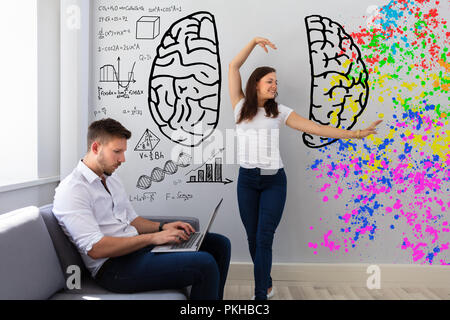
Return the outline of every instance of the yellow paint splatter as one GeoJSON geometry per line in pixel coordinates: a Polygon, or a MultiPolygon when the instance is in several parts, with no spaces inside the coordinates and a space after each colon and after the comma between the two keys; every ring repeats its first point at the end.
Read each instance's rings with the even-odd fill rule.
{"type": "Polygon", "coordinates": [[[352,61],[350,59],[346,60],[343,64],[343,67],[346,68],[347,68],[352,61]]]}
{"type": "Polygon", "coordinates": [[[333,112],[330,117],[330,122],[332,125],[336,125],[338,121],[338,113],[339,113],[341,109],[340,108],[336,108],[333,112]]]}
{"type": "Polygon", "coordinates": [[[411,91],[416,87],[417,87],[417,84],[413,83],[403,82],[401,86],[402,87],[404,87],[411,91]]]}

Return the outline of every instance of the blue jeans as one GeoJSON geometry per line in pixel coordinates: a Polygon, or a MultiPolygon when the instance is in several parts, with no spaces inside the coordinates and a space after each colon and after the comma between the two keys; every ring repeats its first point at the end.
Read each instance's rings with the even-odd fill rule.
{"type": "Polygon", "coordinates": [[[255,296],[255,300],[265,300],[267,297],[267,289],[272,287],[272,280],[270,275],[272,264],[272,247],[275,230],[280,222],[286,199],[286,190],[287,182],[286,175],[283,168],[277,170],[275,174],[261,174],[261,169],[257,168],[253,169],[246,169],[240,166],[237,188],[238,202],[241,218],[245,228],[247,236],[250,254],[254,264],[255,296]]]}
{"type": "Polygon", "coordinates": [[[108,259],[100,276],[95,279],[99,285],[113,292],[128,293],[166,289],[179,289],[188,286],[192,286],[190,296],[191,300],[222,300],[230,261],[231,245],[229,239],[222,235],[211,233],[207,233],[199,251],[195,252],[155,253],[150,252],[154,246],[149,246],[123,256],[108,259]]]}

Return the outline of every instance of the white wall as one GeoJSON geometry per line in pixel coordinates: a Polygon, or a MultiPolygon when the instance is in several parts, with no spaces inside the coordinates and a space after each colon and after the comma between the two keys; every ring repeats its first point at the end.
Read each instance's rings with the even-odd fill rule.
{"type": "MultiPolygon", "coordinates": [[[[92,3],[91,38],[91,72],[89,121],[107,117],[116,118],[132,131],[133,135],[128,144],[127,163],[117,171],[132,199],[141,198],[148,192],[155,192],[153,201],[148,197],[142,201],[132,201],[133,205],[141,215],[196,215],[204,225],[211,210],[221,197],[225,198],[224,205],[214,224],[213,231],[223,233],[232,240],[232,261],[250,261],[244,229],[240,220],[236,198],[237,164],[224,165],[223,176],[234,182],[223,186],[209,184],[192,186],[186,183],[186,173],[195,166],[181,169],[174,175],[166,175],[163,181],[153,184],[149,189],[141,190],[135,186],[140,175],[149,175],[157,167],[162,168],[170,158],[175,144],[162,135],[149,113],[147,92],[151,67],[157,53],[156,49],[169,27],[179,19],[198,11],[207,11],[214,15],[218,32],[222,73],[222,82],[219,126],[216,132],[225,135],[225,130],[234,128],[233,116],[228,96],[227,77],[227,67],[229,62],[253,36],[269,37],[279,48],[267,54],[257,47],[241,70],[244,84],[253,68],[262,65],[270,65],[276,67],[279,84],[279,102],[289,106],[302,116],[308,118],[311,81],[309,58],[304,17],[313,14],[320,14],[344,25],[348,33],[358,30],[358,26],[367,23],[368,8],[374,5],[383,6],[389,1],[296,1],[282,0],[275,2],[257,0],[245,1],[185,1],[175,2],[161,1],[155,2],[137,1],[137,11],[119,7],[127,4],[122,1],[97,0],[92,3]],[[120,56],[120,69],[125,78],[135,62],[133,90],[143,90],[144,94],[131,96],[127,99],[113,95],[98,97],[98,89],[117,91],[117,84],[101,82],[99,69],[107,64],[116,66],[120,56]],[[143,158],[134,149],[141,136],[147,128],[161,139],[156,149],[164,154],[166,158],[150,160],[143,158]],[[140,16],[160,16],[160,35],[154,40],[141,40],[135,38],[136,24],[140,16]],[[192,200],[177,199],[176,195],[192,195],[192,200]],[[141,115],[128,112],[134,109],[141,111],[141,115]],[[100,37],[101,32],[117,34],[100,37]],[[116,45],[123,48],[114,49],[116,45]]],[[[323,235],[329,230],[335,230],[335,237],[343,225],[337,216],[346,212],[348,203],[351,199],[351,190],[346,190],[338,201],[322,202],[323,193],[317,191],[323,186],[323,180],[315,179],[316,173],[308,169],[315,159],[327,157],[319,150],[309,149],[302,142],[301,133],[284,127],[281,131],[281,151],[288,178],[288,196],[283,218],[276,233],[273,249],[273,262],[365,262],[412,263],[411,251],[401,250],[402,232],[409,233],[408,224],[398,224],[394,232],[389,227],[394,218],[381,215],[384,211],[379,211],[377,238],[375,242],[366,238],[346,254],[343,250],[331,252],[327,247],[319,247],[317,256],[308,246],[308,242],[324,242],[323,235]]],[[[362,129],[378,118],[380,112],[385,114],[385,122],[379,129],[381,138],[389,133],[390,116],[395,111],[389,101],[382,102],[377,95],[382,88],[371,92],[369,105],[359,120],[356,129],[362,129]]],[[[208,142],[199,147],[185,150],[192,154],[207,147],[208,142]]],[[[387,195],[380,195],[377,199],[388,206],[390,200],[387,195]]],[[[328,151],[337,160],[337,146],[328,151]]],[[[446,96],[434,99],[448,105],[446,96]]],[[[448,234],[442,234],[442,242],[448,240],[448,234]]],[[[412,76],[404,81],[415,81],[412,76]]],[[[390,84],[401,86],[401,81],[390,84]]]]}
{"type": "Polygon", "coordinates": [[[59,164],[60,138],[59,131],[60,79],[59,75],[60,69],[59,63],[60,59],[60,6],[58,0],[40,0],[37,2],[38,8],[38,112],[38,173],[39,179],[25,184],[18,188],[1,188],[8,191],[0,192],[0,214],[25,206],[33,205],[40,206],[53,202],[54,190],[57,185],[56,181],[59,176],[59,164]]]}
{"type": "Polygon", "coordinates": [[[58,184],[57,182],[53,182],[31,187],[26,187],[19,189],[10,191],[0,192],[0,215],[23,207],[30,206],[42,206],[53,202],[54,191],[58,184]]]}
{"type": "MultiPolygon", "coordinates": [[[[199,217],[203,226],[219,197],[225,197],[224,205],[212,230],[227,235],[232,241],[232,261],[250,262],[244,228],[240,220],[236,199],[237,164],[224,165],[223,176],[234,182],[223,186],[202,185],[190,186],[185,183],[187,168],[144,191],[136,188],[137,177],[149,173],[156,167],[162,167],[170,158],[173,144],[161,135],[149,114],[146,93],[127,100],[110,97],[97,98],[99,68],[106,64],[114,64],[120,55],[124,74],[136,60],[134,89],[147,90],[150,69],[160,40],[171,23],[195,11],[205,10],[214,14],[218,29],[222,67],[222,82],[219,130],[235,128],[227,91],[227,64],[234,56],[253,36],[260,35],[271,39],[278,45],[278,50],[267,55],[261,50],[255,51],[242,69],[244,82],[253,68],[259,65],[273,65],[277,70],[280,94],[278,101],[291,107],[300,115],[308,117],[310,77],[304,21],[305,16],[316,13],[332,18],[351,27],[363,22],[366,10],[374,1],[341,1],[337,8],[334,1],[301,2],[284,0],[265,6],[259,1],[185,1],[177,5],[181,10],[161,13],[161,35],[154,41],[140,41],[134,38],[135,21],[142,15],[152,15],[156,12],[99,12],[99,5],[123,5],[123,1],[90,1],[63,1],[60,9],[56,3],[45,2],[51,10],[59,10],[63,21],[49,20],[41,28],[61,28],[61,61],[60,80],[57,75],[39,81],[53,84],[44,87],[47,93],[60,86],[61,93],[60,135],[51,133],[56,129],[44,130],[40,138],[41,143],[48,143],[50,150],[61,144],[61,178],[71,171],[85,151],[85,137],[88,123],[106,116],[116,118],[132,131],[133,135],[128,144],[127,163],[118,171],[138,213],[145,216],[156,215],[193,215],[199,217]],[[157,160],[142,159],[133,149],[146,128],[161,137],[157,150],[165,154],[165,158],[157,160]],[[109,40],[113,44],[140,44],[141,50],[123,50],[98,53],[98,48],[110,42],[97,39],[101,27],[116,30],[131,29],[129,36],[109,40]],[[64,20],[73,13],[66,9],[75,4],[82,11],[80,29],[68,29],[64,20]],[[98,18],[108,16],[127,16],[130,20],[116,23],[100,24],[98,18]],[[150,191],[156,193],[154,200],[135,201],[150,191]],[[192,200],[171,199],[178,194],[188,194],[193,196],[192,200]],[[141,110],[142,116],[125,113],[134,108],[141,110]],[[150,59],[139,60],[140,54],[152,56],[150,59]]],[[[318,255],[313,255],[308,241],[322,241],[321,236],[329,229],[338,230],[341,224],[336,215],[345,211],[348,198],[343,197],[331,205],[324,203],[318,190],[322,186],[307,169],[313,160],[322,156],[319,151],[306,148],[301,140],[301,134],[284,127],[281,131],[281,151],[288,178],[288,196],[283,218],[275,234],[273,262],[366,263],[412,263],[411,253],[400,249],[403,232],[408,232],[408,226],[400,224],[394,233],[389,229],[390,219],[381,218],[379,227],[385,230],[378,232],[377,241],[365,241],[348,253],[321,250],[318,255]]],[[[52,201],[56,182],[46,185],[0,194],[1,212],[34,203],[38,206],[52,201]]],[[[361,122],[367,124],[381,111],[390,116],[393,111],[391,105],[377,101],[375,94],[371,99],[371,106],[362,117],[361,122]]],[[[41,170],[52,175],[58,163],[41,153],[39,157],[41,170]]],[[[53,106],[59,99],[50,94],[40,96],[40,105],[45,99],[53,106]]],[[[141,1],[148,8],[173,6],[166,1],[150,4],[141,1]]],[[[59,60],[59,54],[54,54],[40,61],[45,64],[59,60]]],[[[42,107],[39,117],[50,116],[57,124],[57,112],[48,114],[42,107]]],[[[382,136],[388,132],[385,126],[380,132],[382,136]]],[[[377,1],[376,5],[384,5],[387,1],[377,1]]],[[[443,242],[449,234],[443,234],[443,242]]],[[[433,206],[435,212],[441,208],[433,206]]],[[[101,84],[108,90],[108,84],[101,84]]]]}
{"type": "Polygon", "coordinates": [[[38,110],[38,173],[39,177],[59,176],[59,155],[60,151],[59,120],[60,115],[59,111],[60,99],[60,67],[59,63],[60,59],[59,52],[60,47],[59,8],[59,1],[55,0],[43,0],[38,2],[38,110]]]}
{"type": "Polygon", "coordinates": [[[61,94],[60,111],[60,139],[61,143],[60,162],[60,174],[61,180],[71,172],[79,160],[86,152],[86,135],[88,124],[88,89],[89,79],[88,75],[89,71],[89,0],[79,0],[75,1],[65,0],[61,2],[61,20],[60,24],[61,36],[60,40],[61,42],[60,52],[61,60],[61,68],[60,73],[61,77],[60,90],[61,94]]]}

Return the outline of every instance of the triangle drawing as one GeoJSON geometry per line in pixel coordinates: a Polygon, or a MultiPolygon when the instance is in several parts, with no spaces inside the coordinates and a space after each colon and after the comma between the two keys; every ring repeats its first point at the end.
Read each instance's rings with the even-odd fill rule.
{"type": "Polygon", "coordinates": [[[146,129],[144,133],[134,149],[134,151],[153,151],[153,150],[159,142],[160,140],[155,134],[148,129],[146,129]]]}

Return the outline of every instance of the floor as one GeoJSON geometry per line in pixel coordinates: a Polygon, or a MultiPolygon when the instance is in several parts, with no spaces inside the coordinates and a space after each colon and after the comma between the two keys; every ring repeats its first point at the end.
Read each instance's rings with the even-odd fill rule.
{"type": "MultiPolygon", "coordinates": [[[[272,299],[275,300],[450,300],[450,288],[429,288],[425,287],[417,288],[394,287],[375,289],[370,290],[366,287],[353,286],[345,283],[328,285],[313,285],[309,283],[282,281],[274,281],[275,295],[272,299]]],[[[225,287],[224,300],[250,300],[254,293],[254,285],[252,281],[246,280],[228,280],[225,287]]]]}

